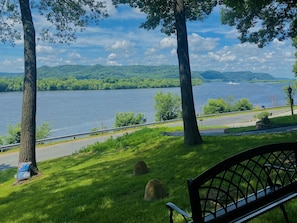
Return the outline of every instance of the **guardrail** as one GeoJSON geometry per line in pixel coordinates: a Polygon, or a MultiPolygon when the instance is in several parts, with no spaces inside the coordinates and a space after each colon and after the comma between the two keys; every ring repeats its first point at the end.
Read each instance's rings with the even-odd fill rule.
{"type": "MultiPolygon", "coordinates": [[[[120,127],[116,128],[104,129],[95,131],[80,133],[73,134],[69,135],[54,137],[42,139],[36,141],[36,144],[41,144],[51,142],[64,140],[71,139],[75,139],[79,137],[84,137],[92,135],[96,135],[105,133],[119,131],[124,130],[141,127],[154,125],[163,124],[167,123],[180,121],[182,119],[173,119],[175,120],[161,121],[163,122],[148,123],[135,125],[129,126],[120,127]]],[[[4,152],[10,149],[14,148],[19,147],[20,143],[15,143],[17,144],[12,144],[8,145],[0,146],[0,152],[4,152]]]]}
{"type": "MultiPolygon", "coordinates": [[[[162,124],[166,124],[168,123],[182,121],[182,119],[172,119],[174,120],[169,120],[158,122],[141,124],[137,125],[120,127],[118,128],[103,129],[101,130],[74,134],[56,137],[42,139],[35,142],[38,144],[40,144],[48,142],[58,141],[66,139],[74,139],[78,137],[82,137],[92,135],[100,134],[108,132],[113,132],[122,130],[129,129],[146,126],[162,124]]],[[[216,114],[207,115],[197,116],[197,119],[206,118],[219,115],[229,115],[247,112],[258,112],[263,110],[261,109],[257,110],[241,111],[216,114]]],[[[3,152],[10,149],[18,147],[21,144],[17,143],[16,144],[12,144],[8,145],[0,146],[0,152],[3,152]]],[[[275,109],[287,107],[288,106],[277,106],[279,107],[266,108],[266,110],[271,109],[275,109]]]]}

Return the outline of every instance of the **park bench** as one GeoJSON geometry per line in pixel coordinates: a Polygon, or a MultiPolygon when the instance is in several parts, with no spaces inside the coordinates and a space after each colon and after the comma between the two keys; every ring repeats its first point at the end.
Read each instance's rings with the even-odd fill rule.
{"type": "Polygon", "coordinates": [[[170,222],[173,223],[173,215],[174,211],[183,216],[186,222],[201,223],[211,223],[218,222],[222,223],[233,222],[245,222],[260,215],[277,206],[281,208],[285,221],[289,223],[289,219],[283,204],[288,201],[297,196],[297,168],[296,163],[297,147],[297,143],[278,143],[259,147],[242,152],[227,159],[207,170],[200,175],[193,179],[188,179],[188,188],[192,215],[189,214],[171,202],[165,204],[170,210],[170,222]]]}

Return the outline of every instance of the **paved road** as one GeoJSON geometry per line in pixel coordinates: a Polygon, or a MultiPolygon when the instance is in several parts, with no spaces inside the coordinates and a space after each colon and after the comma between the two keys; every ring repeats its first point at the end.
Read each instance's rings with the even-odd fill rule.
{"type": "MultiPolygon", "coordinates": [[[[36,158],[38,162],[42,161],[56,158],[70,155],[89,145],[93,144],[96,142],[102,142],[112,136],[109,135],[107,136],[102,136],[80,139],[76,139],[71,141],[60,143],[53,145],[49,145],[41,147],[43,148],[38,148],[36,151],[36,158]]],[[[0,171],[13,167],[17,167],[18,163],[18,157],[19,153],[17,152],[12,153],[4,152],[0,154],[0,171]]],[[[117,137],[125,133],[116,133],[118,134],[113,134],[113,137],[117,137]]]]}
{"type": "MultiPolygon", "coordinates": [[[[53,145],[48,145],[38,149],[36,151],[37,160],[38,162],[65,156],[70,155],[78,151],[88,145],[93,144],[96,142],[101,142],[106,140],[110,135],[108,136],[100,136],[88,138],[78,139],[53,145]]],[[[251,125],[255,122],[254,117],[253,119],[254,114],[245,113],[229,116],[225,116],[214,118],[204,119],[206,120],[199,119],[199,125],[202,126],[238,126],[251,125]]],[[[3,170],[14,167],[17,167],[18,163],[18,152],[12,153],[0,153],[0,171],[3,170]]],[[[220,130],[201,131],[201,135],[213,135],[224,134],[222,129],[218,129],[220,130]]],[[[286,115],[289,113],[288,109],[282,109],[284,110],[279,110],[272,116],[277,116],[286,115]]],[[[284,132],[285,131],[297,131],[297,126],[294,126],[289,129],[275,129],[274,131],[284,132]]],[[[113,135],[113,137],[117,137],[125,133],[118,133],[113,135]]],[[[175,125],[182,125],[181,121],[180,123],[174,124],[175,125]]],[[[178,133],[175,135],[180,135],[183,133],[178,133]]]]}

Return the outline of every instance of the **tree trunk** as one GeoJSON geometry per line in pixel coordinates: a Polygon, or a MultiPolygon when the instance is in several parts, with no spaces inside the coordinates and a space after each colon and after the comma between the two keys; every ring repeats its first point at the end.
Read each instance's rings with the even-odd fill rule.
{"type": "Polygon", "coordinates": [[[26,162],[32,162],[32,166],[31,170],[33,174],[37,174],[38,170],[36,160],[35,142],[36,140],[36,79],[37,75],[36,66],[36,51],[35,32],[30,6],[29,0],[19,0],[20,7],[21,11],[21,17],[23,26],[24,36],[24,82],[23,97],[22,108],[21,131],[21,136],[19,158],[19,163],[26,162]]]}
{"type": "Polygon", "coordinates": [[[188,48],[188,44],[186,23],[184,11],[184,0],[177,0],[175,7],[175,17],[177,36],[177,50],[179,65],[180,85],[181,91],[182,107],[182,111],[184,130],[184,143],[187,145],[194,145],[202,143],[202,139],[199,131],[196,117],[193,96],[192,85],[190,65],[188,48]]]}

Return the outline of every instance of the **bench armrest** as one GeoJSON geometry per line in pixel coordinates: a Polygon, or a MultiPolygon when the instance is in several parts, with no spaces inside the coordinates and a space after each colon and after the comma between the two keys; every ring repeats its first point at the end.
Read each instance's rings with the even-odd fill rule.
{"type": "Polygon", "coordinates": [[[181,215],[182,215],[185,221],[188,222],[187,218],[192,218],[191,215],[190,215],[177,206],[173,203],[172,202],[168,202],[166,205],[166,208],[167,206],[170,210],[170,223],[173,223],[173,211],[175,211],[181,215]]]}

